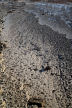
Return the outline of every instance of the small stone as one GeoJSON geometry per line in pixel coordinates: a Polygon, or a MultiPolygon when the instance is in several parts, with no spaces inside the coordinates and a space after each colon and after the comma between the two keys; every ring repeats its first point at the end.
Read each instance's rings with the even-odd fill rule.
{"type": "Polygon", "coordinates": [[[50,66],[46,66],[45,68],[43,65],[41,70],[39,70],[39,72],[43,72],[46,71],[51,70],[51,67],[50,66]]]}
{"type": "Polygon", "coordinates": [[[62,60],[65,58],[61,55],[59,54],[58,54],[58,58],[62,60]]]}

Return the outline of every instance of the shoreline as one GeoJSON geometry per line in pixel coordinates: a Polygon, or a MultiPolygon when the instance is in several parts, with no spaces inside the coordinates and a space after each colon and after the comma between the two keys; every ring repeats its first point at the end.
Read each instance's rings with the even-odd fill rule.
{"type": "Polygon", "coordinates": [[[63,108],[67,107],[70,108],[71,104],[71,91],[70,85],[71,81],[71,69],[72,59],[71,61],[72,53],[72,49],[70,49],[71,42],[72,42],[71,40],[67,39],[60,34],[54,31],[49,27],[44,26],[39,24],[37,19],[35,18],[33,14],[29,14],[24,11],[23,8],[23,7],[19,8],[18,8],[13,12],[9,14],[9,18],[6,19],[5,24],[7,24],[6,21],[9,22],[9,25],[5,25],[6,28],[3,29],[2,35],[2,39],[5,43],[6,40],[8,45],[7,48],[3,51],[3,55],[5,59],[4,64],[6,68],[3,71],[5,72],[0,75],[4,75],[4,78],[1,76],[2,80],[4,79],[2,86],[2,87],[4,90],[3,98],[5,101],[5,105],[9,106],[7,107],[19,108],[21,107],[22,108],[26,107],[27,108],[28,102],[31,103],[35,101],[33,101],[33,97],[37,103],[39,102],[41,105],[46,104],[45,108],[58,108],[63,107],[63,108]],[[41,73],[38,71],[42,68],[42,64],[45,68],[47,65],[47,61],[49,66],[50,64],[51,70],[45,71],[41,73]],[[36,99],[38,100],[37,102],[36,99]],[[37,99],[42,99],[40,100],[37,99]],[[67,105],[69,105],[70,103],[70,106],[67,105]]]}

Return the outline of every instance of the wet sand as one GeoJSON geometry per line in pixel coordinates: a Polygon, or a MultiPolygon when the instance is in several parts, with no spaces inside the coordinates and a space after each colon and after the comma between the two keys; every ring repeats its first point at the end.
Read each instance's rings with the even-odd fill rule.
{"type": "Polygon", "coordinates": [[[54,3],[53,5],[53,3],[39,2],[35,2],[33,3],[27,3],[27,6],[26,4],[25,10],[26,12],[34,14],[37,19],[38,17],[38,21],[40,25],[45,25],[51,28],[52,28],[52,30],[57,32],[61,34],[65,34],[66,36],[66,38],[71,39],[72,39],[72,20],[71,22],[72,16],[72,12],[71,7],[72,9],[72,4],[69,3],[65,4],[54,3]]]}
{"type": "Polygon", "coordinates": [[[49,27],[44,25],[40,25],[37,18],[31,13],[25,12],[25,5],[16,3],[16,7],[15,4],[11,4],[12,7],[8,7],[11,5],[8,2],[7,7],[7,12],[6,10],[7,16],[6,15],[3,19],[4,21],[3,25],[4,29],[1,31],[1,35],[0,38],[2,43],[6,44],[6,48],[2,50],[0,57],[1,57],[0,62],[0,67],[1,65],[0,72],[0,107],[3,108],[71,108],[72,104],[72,90],[71,86],[72,82],[72,48],[71,50],[72,41],[71,39],[67,39],[65,35],[52,30],[53,29],[49,27]]]}

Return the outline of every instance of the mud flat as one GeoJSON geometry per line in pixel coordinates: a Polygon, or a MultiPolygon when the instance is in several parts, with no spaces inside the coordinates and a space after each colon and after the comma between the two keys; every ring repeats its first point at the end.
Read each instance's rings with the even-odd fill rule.
{"type": "Polygon", "coordinates": [[[40,25],[37,18],[31,13],[25,12],[25,4],[18,4],[17,2],[17,6],[15,3],[15,7],[14,9],[14,4],[7,4],[7,15],[4,19],[3,26],[4,28],[1,33],[1,42],[6,43],[6,47],[3,51],[3,56],[2,58],[4,59],[2,63],[3,67],[0,72],[0,107],[5,108],[71,108],[72,104],[72,54],[72,50],[71,45],[72,47],[72,41],[71,39],[67,39],[65,35],[52,30],[49,26],[44,25],[40,25]],[[11,6],[10,10],[8,10],[9,6],[11,6]],[[13,10],[12,12],[12,8],[13,6],[13,10]]]}

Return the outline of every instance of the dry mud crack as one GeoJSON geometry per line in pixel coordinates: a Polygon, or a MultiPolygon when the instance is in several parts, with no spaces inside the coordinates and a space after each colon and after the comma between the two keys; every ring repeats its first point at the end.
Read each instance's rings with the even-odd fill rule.
{"type": "MultiPolygon", "coordinates": [[[[72,68],[71,70],[72,64],[72,49],[70,49],[71,41],[71,40],[66,39],[63,34],[59,34],[58,32],[54,32],[51,28],[45,26],[41,26],[35,18],[33,14],[26,13],[24,10],[24,6],[20,6],[19,9],[17,4],[17,8],[12,12],[13,11],[7,11],[8,15],[4,18],[5,22],[2,24],[4,24],[4,28],[1,33],[1,37],[0,37],[2,42],[0,44],[0,52],[7,44],[7,48],[3,50],[3,55],[1,51],[0,58],[0,67],[0,107],[3,108],[71,108],[72,104],[72,92],[71,85],[72,79],[71,81],[72,76],[71,74],[72,68]],[[1,62],[2,58],[3,59],[5,60],[1,62]],[[2,43],[6,43],[6,45],[4,44],[2,43]]],[[[5,7],[8,8],[8,7],[9,6],[5,7]]]]}

